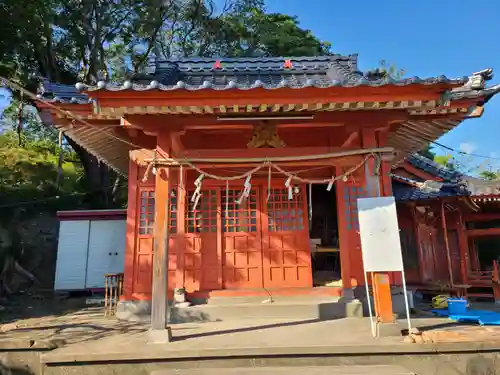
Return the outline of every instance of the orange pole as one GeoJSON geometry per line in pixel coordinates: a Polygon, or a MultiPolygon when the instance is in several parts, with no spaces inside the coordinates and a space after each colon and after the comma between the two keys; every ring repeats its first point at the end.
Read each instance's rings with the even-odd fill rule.
{"type": "Polygon", "coordinates": [[[394,316],[392,306],[392,297],[390,281],[389,274],[387,273],[377,272],[372,274],[372,281],[373,291],[374,307],[375,313],[378,321],[382,323],[392,323],[394,320],[394,316]]]}

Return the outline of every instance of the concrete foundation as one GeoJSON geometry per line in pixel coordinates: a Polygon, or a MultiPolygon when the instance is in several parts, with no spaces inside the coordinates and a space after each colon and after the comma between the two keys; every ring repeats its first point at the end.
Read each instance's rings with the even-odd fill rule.
{"type": "MultiPolygon", "coordinates": [[[[257,300],[252,297],[237,297],[235,298],[221,298],[217,301],[210,301],[206,304],[189,306],[175,304],[169,308],[168,320],[167,324],[172,324],[198,322],[208,322],[249,319],[281,319],[304,320],[329,320],[346,317],[363,317],[362,304],[358,301],[347,304],[334,297],[326,299],[291,297],[285,298],[278,298],[272,302],[261,297],[257,300]]],[[[149,323],[151,312],[151,301],[120,301],[116,315],[119,320],[149,323]]]]}
{"type": "Polygon", "coordinates": [[[345,317],[350,318],[363,318],[364,314],[363,308],[363,304],[358,300],[351,300],[353,301],[346,302],[345,305],[345,317]]]}
{"type": "MultiPolygon", "coordinates": [[[[237,351],[231,348],[192,350],[187,353],[177,350],[168,352],[169,345],[162,345],[166,352],[162,359],[152,355],[148,358],[134,359],[124,353],[115,353],[107,358],[85,358],[80,359],[78,355],[42,357],[45,375],[75,374],[84,375],[111,374],[140,375],[197,374],[201,375],[238,374],[259,375],[279,373],[271,370],[287,367],[294,369],[315,368],[320,374],[324,373],[343,375],[376,375],[380,374],[391,375],[402,374],[478,375],[495,374],[500,362],[497,346],[480,348],[468,343],[464,345],[445,345],[441,347],[433,345],[407,345],[406,348],[397,345],[390,347],[380,344],[351,346],[328,347],[317,346],[307,347],[269,347],[265,345],[261,348],[247,348],[237,351]],[[390,371],[398,368],[399,372],[375,372],[378,366],[391,366],[390,371]],[[339,372],[347,367],[357,367],[357,372],[339,372]]],[[[154,354],[158,349],[148,347],[148,351],[154,354]]],[[[299,373],[317,374],[313,371],[302,371],[299,373]]],[[[287,374],[298,373],[291,371],[287,374]]]]}
{"type": "Polygon", "coordinates": [[[165,329],[161,330],[157,330],[151,329],[148,333],[148,343],[153,344],[165,344],[171,342],[172,338],[172,334],[171,329],[170,327],[166,327],[165,329]]]}
{"type": "Polygon", "coordinates": [[[183,370],[160,370],[152,372],[151,375],[242,375],[301,375],[305,374],[312,375],[329,375],[333,374],[340,375],[415,375],[415,373],[407,370],[400,366],[391,365],[387,366],[335,366],[334,367],[324,366],[292,367],[258,367],[244,368],[240,367],[236,368],[203,368],[183,370]]]}

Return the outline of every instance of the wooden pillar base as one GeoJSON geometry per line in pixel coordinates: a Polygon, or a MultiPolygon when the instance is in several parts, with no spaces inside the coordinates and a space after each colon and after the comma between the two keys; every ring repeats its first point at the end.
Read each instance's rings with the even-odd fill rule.
{"type": "Polygon", "coordinates": [[[161,344],[168,343],[172,341],[172,335],[171,328],[169,327],[164,328],[166,329],[150,329],[148,333],[148,343],[155,344],[161,344]]]}
{"type": "Polygon", "coordinates": [[[372,274],[372,282],[373,294],[375,309],[375,315],[380,323],[394,323],[394,316],[392,302],[392,297],[389,273],[376,272],[372,274]]]}

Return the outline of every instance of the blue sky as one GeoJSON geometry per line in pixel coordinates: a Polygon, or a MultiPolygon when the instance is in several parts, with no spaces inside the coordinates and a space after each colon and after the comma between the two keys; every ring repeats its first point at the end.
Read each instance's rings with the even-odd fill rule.
{"type": "MultiPolygon", "coordinates": [[[[333,51],[342,54],[359,53],[359,62],[361,70],[377,67],[379,61],[383,59],[405,70],[407,76],[415,76],[425,77],[443,74],[449,77],[461,77],[486,68],[493,68],[497,75],[490,83],[500,83],[500,0],[483,0],[476,2],[461,0],[421,0],[417,1],[373,0],[342,1],[330,0],[267,0],[268,10],[298,16],[301,26],[310,30],[322,40],[331,42],[333,51]]],[[[441,138],[440,142],[454,148],[490,156],[500,157],[500,95],[488,102],[483,118],[465,121],[457,128],[441,138]]]]}

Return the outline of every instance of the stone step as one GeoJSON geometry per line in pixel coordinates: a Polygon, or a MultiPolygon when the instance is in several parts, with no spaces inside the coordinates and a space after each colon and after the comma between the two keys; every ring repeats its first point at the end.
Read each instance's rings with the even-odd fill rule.
{"type": "MultiPolygon", "coordinates": [[[[169,322],[174,324],[183,323],[218,321],[255,319],[280,319],[303,320],[329,320],[346,317],[363,317],[363,311],[361,303],[352,302],[347,304],[337,297],[318,297],[312,298],[295,297],[291,298],[281,298],[270,303],[270,301],[262,300],[246,299],[249,297],[229,297],[230,301],[220,297],[220,301],[207,304],[184,306],[177,304],[170,309],[170,317],[169,322]]],[[[140,304],[131,304],[123,303],[119,305],[116,315],[117,319],[148,323],[150,319],[151,309],[150,303],[145,302],[140,304]]]]}
{"type": "Polygon", "coordinates": [[[208,305],[215,305],[219,306],[234,305],[248,303],[256,304],[261,303],[267,304],[274,303],[292,303],[297,304],[312,303],[335,302],[339,301],[340,297],[334,296],[310,295],[293,296],[279,295],[261,295],[259,296],[246,296],[232,297],[218,296],[209,298],[206,303],[208,305]]]}
{"type": "Polygon", "coordinates": [[[220,321],[250,319],[281,319],[304,320],[330,320],[345,317],[346,311],[346,307],[343,303],[328,301],[323,302],[295,303],[276,302],[274,303],[247,303],[223,305],[195,305],[187,307],[171,309],[171,323],[178,323],[202,321],[220,321]]]}
{"type": "Polygon", "coordinates": [[[394,365],[381,365],[377,366],[325,366],[303,367],[252,367],[244,368],[240,367],[236,368],[211,368],[173,369],[158,370],[150,373],[152,375],[301,375],[305,374],[310,375],[416,375],[415,373],[407,370],[402,367],[394,365]]]}

